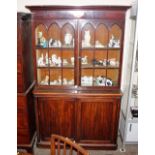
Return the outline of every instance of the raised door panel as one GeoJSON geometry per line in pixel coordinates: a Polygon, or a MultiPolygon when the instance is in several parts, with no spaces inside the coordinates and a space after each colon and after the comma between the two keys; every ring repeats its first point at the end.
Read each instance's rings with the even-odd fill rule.
{"type": "Polygon", "coordinates": [[[63,136],[70,137],[74,137],[75,131],[74,132],[75,126],[75,103],[74,99],[70,99],[58,98],[57,99],[51,98],[41,98],[39,99],[38,100],[38,105],[37,103],[38,108],[39,120],[39,124],[40,136],[41,140],[49,140],[52,133],[53,134],[59,134],[63,136]]]}
{"type": "Polygon", "coordinates": [[[78,105],[78,129],[80,130],[77,130],[78,138],[80,141],[80,143],[88,143],[92,142],[99,143],[103,143],[109,144],[116,143],[117,132],[118,124],[117,126],[118,121],[119,111],[119,103],[117,100],[113,99],[107,99],[103,98],[99,99],[90,98],[86,99],[80,99],[78,105]]]}

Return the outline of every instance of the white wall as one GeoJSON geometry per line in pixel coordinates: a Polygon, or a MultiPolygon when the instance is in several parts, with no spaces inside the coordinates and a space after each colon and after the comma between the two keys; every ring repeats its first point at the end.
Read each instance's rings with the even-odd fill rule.
{"type": "Polygon", "coordinates": [[[133,0],[103,0],[105,1],[101,0],[77,0],[79,1],[75,0],[17,0],[17,11],[28,12],[30,12],[24,7],[27,5],[131,5],[131,4],[133,0]]]}

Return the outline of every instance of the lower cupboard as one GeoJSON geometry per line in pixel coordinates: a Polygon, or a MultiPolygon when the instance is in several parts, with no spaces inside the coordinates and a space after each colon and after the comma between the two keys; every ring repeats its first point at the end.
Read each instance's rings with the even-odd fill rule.
{"type": "Polygon", "coordinates": [[[121,97],[118,95],[111,96],[107,95],[99,96],[88,96],[84,95],[78,96],[73,95],[71,96],[66,95],[62,96],[56,95],[52,96],[45,96],[37,96],[35,100],[36,100],[35,105],[36,110],[37,130],[37,145],[41,147],[49,147],[51,134],[59,134],[63,136],[68,137],[74,140],[82,146],[91,149],[117,149],[117,140],[118,124],[120,108],[120,101],[121,97]]]}

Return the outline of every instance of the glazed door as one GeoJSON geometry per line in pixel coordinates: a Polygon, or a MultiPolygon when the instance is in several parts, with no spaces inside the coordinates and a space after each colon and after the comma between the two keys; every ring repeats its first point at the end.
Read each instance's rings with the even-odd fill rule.
{"type": "Polygon", "coordinates": [[[78,21],[79,31],[79,69],[79,75],[80,73],[79,80],[79,85],[84,88],[84,87],[95,88],[99,89],[112,88],[118,88],[120,83],[120,79],[121,63],[121,56],[122,37],[123,33],[122,32],[122,23],[118,21],[102,20],[80,20],[78,21]]]}
{"type": "Polygon", "coordinates": [[[77,129],[78,127],[77,133],[77,137],[79,142],[83,145],[89,143],[91,148],[91,143],[97,143],[98,145],[98,147],[102,147],[102,144],[108,144],[109,146],[112,145],[116,144],[117,134],[117,130],[118,126],[116,125],[118,122],[120,105],[119,100],[115,99],[101,98],[96,99],[92,98],[86,98],[84,99],[79,99],[78,106],[78,112],[77,129]]]}
{"type": "Polygon", "coordinates": [[[56,88],[72,87],[77,84],[76,83],[76,58],[75,60],[76,54],[76,47],[77,33],[76,29],[77,21],[75,20],[71,20],[56,19],[51,21],[52,20],[41,21],[45,24],[40,24],[40,22],[39,21],[35,23],[35,39],[34,37],[35,43],[35,51],[34,51],[36,59],[36,63],[35,63],[37,70],[36,74],[37,82],[38,86],[43,87],[58,87],[56,88]]]}
{"type": "Polygon", "coordinates": [[[74,138],[75,136],[75,100],[70,98],[49,98],[45,97],[47,98],[38,98],[37,105],[37,113],[39,128],[39,139],[42,140],[46,141],[50,140],[51,134],[58,134],[67,137],[74,138]]]}

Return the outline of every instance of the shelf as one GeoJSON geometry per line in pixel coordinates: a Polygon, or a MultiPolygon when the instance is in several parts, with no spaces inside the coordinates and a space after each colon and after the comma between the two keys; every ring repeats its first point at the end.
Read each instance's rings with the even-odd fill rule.
{"type": "Polygon", "coordinates": [[[36,45],[36,49],[46,49],[47,51],[48,47],[43,48],[45,47],[37,47],[36,45]]]}
{"type": "Polygon", "coordinates": [[[86,68],[90,69],[88,68],[93,69],[119,69],[119,67],[109,66],[94,66],[90,64],[85,64],[87,65],[81,65],[82,70],[83,69],[88,69],[86,68]]]}
{"type": "Polygon", "coordinates": [[[59,69],[64,68],[68,69],[66,68],[70,69],[74,69],[74,66],[70,65],[66,65],[64,66],[44,66],[46,67],[42,66],[37,66],[37,69],[47,69],[49,68],[54,69],[59,69]]]}
{"type": "Polygon", "coordinates": [[[122,48],[113,48],[109,47],[108,49],[108,47],[102,48],[88,47],[84,47],[84,48],[79,49],[82,50],[120,50],[122,48]]]}
{"type": "Polygon", "coordinates": [[[68,66],[70,65],[66,66],[62,66],[58,67],[54,66],[50,66],[49,68],[54,69],[62,69],[60,68],[65,69],[74,69],[74,66],[68,66]]]}
{"type": "Polygon", "coordinates": [[[44,47],[46,48],[42,47],[36,47],[36,49],[52,49],[63,50],[67,50],[65,49],[70,50],[74,50],[74,47],[44,47]]]}
{"type": "Polygon", "coordinates": [[[46,69],[50,66],[46,65],[48,66],[37,66],[37,69],[46,69]]]}

